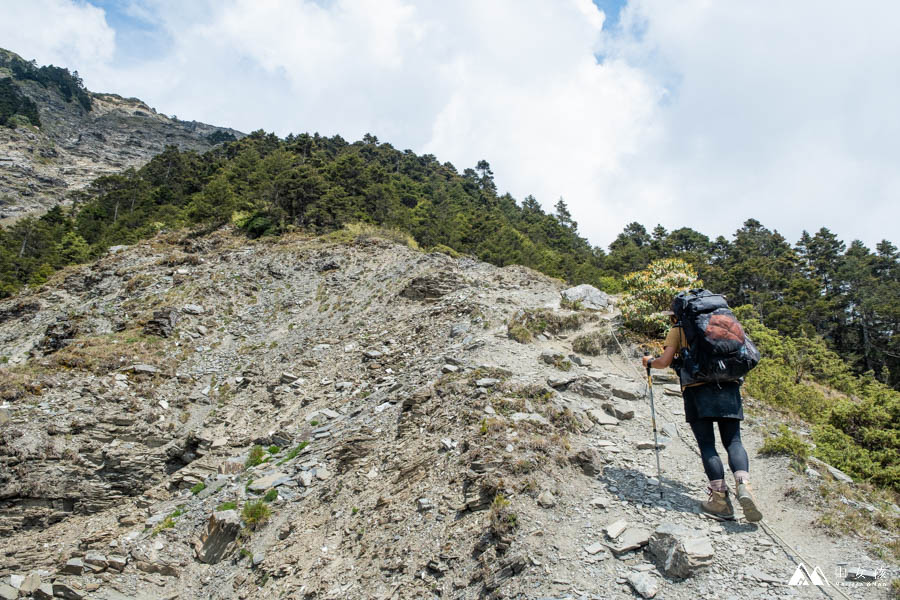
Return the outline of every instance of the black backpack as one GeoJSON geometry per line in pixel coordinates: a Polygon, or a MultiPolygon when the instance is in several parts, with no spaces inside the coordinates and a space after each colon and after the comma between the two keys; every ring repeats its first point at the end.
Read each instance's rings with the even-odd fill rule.
{"type": "Polygon", "coordinates": [[[672,309],[685,335],[687,348],[682,349],[679,373],[683,384],[738,381],[757,365],[760,359],[760,354],[728,306],[723,296],[703,289],[693,289],[678,294],[672,302],[672,309]]]}

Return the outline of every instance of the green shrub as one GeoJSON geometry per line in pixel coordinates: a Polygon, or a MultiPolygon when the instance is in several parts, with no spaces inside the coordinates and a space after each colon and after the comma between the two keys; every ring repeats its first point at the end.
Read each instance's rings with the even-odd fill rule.
{"type": "Polygon", "coordinates": [[[278,496],[278,491],[275,489],[270,489],[263,498],[264,501],[268,503],[273,502],[278,496]]]}
{"type": "Polygon", "coordinates": [[[243,507],[241,515],[243,520],[250,529],[255,529],[264,524],[271,517],[271,510],[263,499],[258,501],[245,503],[243,507]]]}
{"type": "Polygon", "coordinates": [[[261,464],[264,460],[265,456],[265,452],[261,445],[254,445],[251,449],[247,459],[244,465],[249,468],[261,464]]]}
{"type": "Polygon", "coordinates": [[[785,425],[780,425],[778,435],[767,437],[764,442],[759,451],[763,455],[786,455],[805,463],[809,456],[809,445],[804,442],[800,437],[790,431],[785,425]]]}
{"type": "Polygon", "coordinates": [[[201,482],[191,488],[191,492],[193,495],[197,495],[207,487],[205,483],[201,482]]]}
{"type": "Polygon", "coordinates": [[[617,294],[624,291],[624,285],[621,279],[617,277],[601,276],[597,283],[597,288],[610,294],[617,294]]]}
{"type": "Polygon", "coordinates": [[[670,308],[673,297],[680,292],[703,285],[692,266],[681,259],[663,259],[652,262],[645,270],[629,274],[623,278],[625,294],[620,306],[626,327],[640,333],[650,336],[662,336],[669,327],[669,318],[659,313],[670,308]]]}
{"type": "Polygon", "coordinates": [[[280,465],[286,462],[295,458],[304,448],[308,446],[309,441],[303,441],[289,452],[288,455],[275,464],[280,465]]]}
{"type": "Polygon", "coordinates": [[[266,450],[271,454],[277,454],[280,450],[280,448],[276,445],[272,445],[266,450]]]}
{"type": "Polygon", "coordinates": [[[237,503],[234,501],[227,501],[222,503],[216,507],[216,511],[220,511],[233,510],[237,508],[237,503]]]}

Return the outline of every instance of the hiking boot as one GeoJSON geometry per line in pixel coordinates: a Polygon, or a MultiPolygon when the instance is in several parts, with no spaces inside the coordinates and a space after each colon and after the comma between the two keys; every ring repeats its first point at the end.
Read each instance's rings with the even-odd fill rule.
{"type": "Polygon", "coordinates": [[[718,491],[708,488],[709,496],[708,500],[700,503],[702,513],[717,520],[734,520],[734,509],[727,490],[723,491],[718,491]]]}
{"type": "Polygon", "coordinates": [[[738,482],[736,488],[736,496],[742,508],[745,518],[750,522],[757,522],[762,520],[763,516],[757,505],[754,497],[748,483],[744,482],[738,482]]]}

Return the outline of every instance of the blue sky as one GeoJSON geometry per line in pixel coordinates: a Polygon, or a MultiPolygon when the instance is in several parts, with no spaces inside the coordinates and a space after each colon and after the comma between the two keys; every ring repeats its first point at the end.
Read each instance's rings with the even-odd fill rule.
{"type": "Polygon", "coordinates": [[[900,3],[865,0],[848,13],[845,5],[808,0],[744,2],[736,0],[555,0],[456,0],[447,4],[420,0],[120,0],[33,0],[6,4],[0,27],[2,45],[28,58],[77,70],[90,89],[138,97],[165,114],[251,131],[260,128],[282,135],[310,130],[354,140],[369,132],[396,146],[434,155],[463,169],[487,158],[500,188],[519,199],[531,193],[550,211],[559,197],[566,199],[582,234],[605,247],[631,220],[672,229],[689,226],[711,236],[730,235],[751,217],[795,242],[804,229],[830,228],[847,242],[858,237],[871,247],[885,236],[897,244],[900,214],[900,115],[895,106],[900,94],[900,39],[892,25],[900,20],[900,3]]]}

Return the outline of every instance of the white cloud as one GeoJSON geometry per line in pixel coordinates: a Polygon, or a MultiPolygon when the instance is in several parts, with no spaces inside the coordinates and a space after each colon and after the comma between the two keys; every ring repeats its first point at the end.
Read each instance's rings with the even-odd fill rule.
{"type": "Polygon", "coordinates": [[[893,108],[900,91],[900,39],[892,30],[900,5],[863,2],[851,12],[839,5],[802,0],[786,3],[632,0],[612,34],[601,31],[605,17],[587,0],[548,3],[541,0],[460,0],[450,3],[404,0],[239,0],[217,1],[135,0],[123,10],[158,25],[169,44],[166,52],[137,64],[117,61],[110,34],[99,12],[79,2],[40,0],[39,18],[27,16],[33,3],[16,3],[16,19],[36,26],[0,29],[4,44],[26,56],[77,68],[91,88],[141,97],[163,112],[246,130],[264,128],[279,134],[312,130],[356,140],[368,131],[398,147],[429,152],[464,169],[485,157],[492,165],[499,187],[520,199],[531,192],[549,209],[563,195],[590,241],[605,246],[631,220],[674,228],[687,225],[709,235],[729,235],[750,216],[796,240],[801,230],[828,226],[847,241],[858,236],[871,245],[882,237],[897,238],[900,144],[900,114],[893,108]]]}
{"type": "Polygon", "coordinates": [[[73,70],[90,71],[110,60],[113,54],[115,33],[106,23],[103,11],[89,4],[75,3],[68,0],[31,0],[4,3],[2,20],[0,18],[0,45],[17,53],[27,60],[36,59],[40,65],[52,64],[68,67],[73,70]]]}

